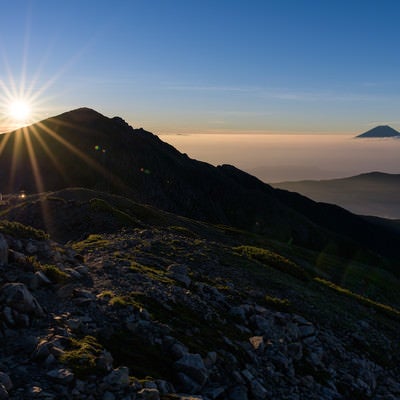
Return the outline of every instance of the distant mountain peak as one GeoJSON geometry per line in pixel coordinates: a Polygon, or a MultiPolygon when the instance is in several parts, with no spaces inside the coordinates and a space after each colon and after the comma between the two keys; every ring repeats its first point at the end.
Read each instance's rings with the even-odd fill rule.
{"type": "Polygon", "coordinates": [[[369,130],[368,131],[356,136],[356,138],[383,138],[396,137],[400,137],[400,132],[399,132],[388,125],[381,125],[373,128],[369,130]]]}

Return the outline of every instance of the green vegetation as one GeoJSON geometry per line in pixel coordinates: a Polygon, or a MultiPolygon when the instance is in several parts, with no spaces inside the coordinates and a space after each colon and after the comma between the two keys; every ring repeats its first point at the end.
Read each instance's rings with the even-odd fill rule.
{"type": "Polygon", "coordinates": [[[61,355],[60,360],[71,368],[78,378],[83,378],[91,374],[98,372],[100,368],[97,366],[96,360],[103,350],[103,348],[93,336],[86,336],[80,340],[72,338],[69,339],[69,350],[67,350],[61,355]]]}
{"type": "Polygon", "coordinates": [[[108,304],[114,307],[126,307],[133,304],[133,302],[130,296],[113,296],[115,297],[111,297],[108,304]]]}
{"type": "Polygon", "coordinates": [[[138,226],[138,220],[125,212],[122,211],[117,208],[110,205],[107,201],[98,198],[94,198],[88,202],[91,208],[96,211],[100,211],[108,213],[112,215],[117,221],[123,225],[134,226],[138,226]]]}
{"type": "Polygon", "coordinates": [[[191,238],[198,238],[198,235],[185,227],[181,226],[170,226],[169,229],[170,230],[174,233],[191,238]]]}
{"type": "Polygon", "coordinates": [[[43,231],[17,222],[13,222],[6,220],[2,220],[0,223],[0,232],[8,235],[22,239],[47,240],[50,236],[43,231]]]}
{"type": "Polygon", "coordinates": [[[50,265],[46,264],[41,266],[40,268],[50,280],[55,283],[64,283],[69,279],[69,275],[56,266],[54,265],[50,265]]]}
{"type": "Polygon", "coordinates": [[[271,267],[291,275],[296,278],[305,281],[309,280],[309,276],[305,270],[293,262],[278,254],[268,250],[252,246],[240,246],[238,247],[234,247],[233,250],[246,257],[257,261],[263,264],[271,267]]]}
{"type": "Polygon", "coordinates": [[[347,296],[356,300],[360,303],[364,305],[372,308],[379,312],[383,313],[390,317],[393,317],[400,320],[400,311],[388,305],[383,304],[372,300],[368,298],[352,292],[349,290],[339,286],[331,282],[321,278],[316,277],[314,280],[319,283],[335,291],[340,294],[347,296]]]}
{"type": "Polygon", "coordinates": [[[77,242],[72,245],[73,249],[79,252],[88,251],[106,247],[112,244],[113,243],[109,240],[104,238],[102,235],[98,234],[90,234],[87,238],[82,241],[78,242],[77,242]]]}
{"type": "Polygon", "coordinates": [[[287,299],[282,299],[277,297],[273,297],[268,295],[265,296],[265,301],[267,305],[268,306],[275,309],[279,311],[283,311],[287,312],[290,311],[291,307],[291,302],[287,299]]]}

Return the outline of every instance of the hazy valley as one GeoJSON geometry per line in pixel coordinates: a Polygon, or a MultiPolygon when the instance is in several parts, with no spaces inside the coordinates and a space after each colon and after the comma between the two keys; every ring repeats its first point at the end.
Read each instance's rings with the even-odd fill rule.
{"type": "Polygon", "coordinates": [[[303,181],[274,183],[273,186],[279,188],[288,190],[300,193],[316,201],[330,203],[339,205],[357,214],[377,216],[385,218],[396,219],[400,219],[400,175],[376,172],[372,172],[356,176],[340,179],[313,181],[303,181]]]}

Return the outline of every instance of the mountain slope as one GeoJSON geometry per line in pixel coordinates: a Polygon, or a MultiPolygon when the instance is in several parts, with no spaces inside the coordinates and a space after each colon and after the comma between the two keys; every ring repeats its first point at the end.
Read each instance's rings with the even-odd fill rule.
{"type": "Polygon", "coordinates": [[[385,138],[396,137],[400,137],[400,132],[394,129],[387,125],[378,126],[371,129],[355,137],[358,138],[385,138]]]}
{"type": "Polygon", "coordinates": [[[189,398],[232,400],[245,399],[316,398],[329,400],[342,399],[385,399],[398,397],[400,354],[397,337],[400,326],[399,280],[384,270],[323,254],[270,241],[261,236],[232,230],[235,236],[224,235],[226,230],[161,212],[120,197],[84,189],[69,189],[45,195],[29,197],[14,207],[27,216],[40,214],[41,205],[54,203],[53,212],[68,211],[66,216],[55,220],[59,232],[72,225],[84,226],[88,235],[82,240],[61,244],[47,238],[44,232],[9,221],[0,221],[0,318],[1,397],[10,400],[45,398],[60,399],[92,399],[184,400],[189,398]],[[85,227],[85,214],[90,212],[90,223],[85,227]],[[334,283],[326,279],[336,276],[334,283]]]}
{"type": "Polygon", "coordinates": [[[386,218],[400,219],[400,174],[390,174],[378,172],[373,172],[345,178],[338,179],[314,181],[310,180],[293,182],[281,182],[273,184],[274,187],[288,190],[300,193],[316,201],[320,201],[339,205],[357,214],[378,216],[386,218]]]}
{"type": "Polygon", "coordinates": [[[366,221],[332,207],[328,208],[303,198],[275,190],[270,186],[234,167],[225,165],[217,167],[191,159],[143,129],[133,129],[118,117],[108,118],[90,109],[82,108],[53,117],[26,128],[3,135],[0,139],[0,187],[5,188],[4,192],[14,192],[23,189],[29,192],[40,192],[78,186],[121,194],[142,203],[147,203],[166,211],[213,223],[235,226],[316,249],[325,249],[328,243],[334,243],[339,254],[358,254],[361,247],[392,258],[399,258],[391,244],[398,240],[397,236],[381,227],[375,229],[366,221]],[[372,230],[376,233],[369,238],[362,233],[372,230]]]}

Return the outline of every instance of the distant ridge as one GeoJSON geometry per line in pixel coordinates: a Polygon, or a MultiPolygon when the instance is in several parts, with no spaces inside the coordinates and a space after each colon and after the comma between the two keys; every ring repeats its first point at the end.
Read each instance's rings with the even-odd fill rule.
{"type": "Polygon", "coordinates": [[[383,125],[372,128],[371,130],[370,130],[355,137],[358,138],[380,138],[399,137],[400,139],[400,132],[387,125],[383,125]]]}
{"type": "Polygon", "coordinates": [[[391,174],[375,171],[354,176],[339,179],[321,180],[308,180],[293,182],[281,182],[272,184],[274,187],[296,192],[308,197],[318,202],[333,203],[345,208],[354,213],[364,215],[373,215],[379,217],[395,219],[400,219],[400,174],[391,174]]]}

